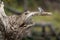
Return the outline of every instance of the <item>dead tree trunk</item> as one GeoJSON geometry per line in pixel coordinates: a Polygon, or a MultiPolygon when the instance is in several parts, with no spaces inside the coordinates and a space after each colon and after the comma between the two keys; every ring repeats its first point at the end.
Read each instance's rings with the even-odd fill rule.
{"type": "Polygon", "coordinates": [[[30,27],[30,23],[28,26],[24,21],[26,17],[26,15],[25,14],[17,15],[7,16],[4,11],[4,6],[3,1],[0,5],[1,6],[0,9],[0,28],[2,29],[0,29],[3,35],[4,39],[5,40],[22,40],[22,37],[28,33],[25,31],[29,31],[25,29],[28,29],[30,27]]]}

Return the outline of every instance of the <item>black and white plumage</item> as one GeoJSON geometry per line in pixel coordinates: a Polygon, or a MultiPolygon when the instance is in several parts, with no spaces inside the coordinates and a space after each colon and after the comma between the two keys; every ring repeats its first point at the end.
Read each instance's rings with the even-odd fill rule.
{"type": "Polygon", "coordinates": [[[38,7],[38,9],[40,13],[44,12],[44,10],[40,7],[38,7]]]}

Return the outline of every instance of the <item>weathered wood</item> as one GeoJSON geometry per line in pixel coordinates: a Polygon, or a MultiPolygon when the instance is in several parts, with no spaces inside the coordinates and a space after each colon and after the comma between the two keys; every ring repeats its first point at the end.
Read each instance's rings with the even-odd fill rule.
{"type": "Polygon", "coordinates": [[[41,13],[39,12],[26,12],[28,13],[27,15],[24,11],[24,13],[20,15],[15,15],[7,16],[4,11],[4,6],[3,1],[0,5],[0,22],[1,20],[0,24],[0,28],[2,29],[0,29],[3,35],[5,40],[22,40],[22,37],[28,34],[29,31],[30,33],[30,29],[33,24],[34,26],[33,22],[31,23],[30,24],[31,20],[30,20],[33,15],[41,13]],[[28,21],[28,25],[27,23],[28,21]]]}
{"type": "Polygon", "coordinates": [[[4,28],[3,32],[1,31],[3,34],[5,40],[21,40],[23,36],[26,35],[26,31],[28,31],[29,32],[29,29],[27,30],[26,29],[29,28],[30,26],[27,25],[27,24],[25,24],[25,22],[26,20],[25,19],[26,18],[26,15],[25,14],[21,14],[21,15],[12,15],[12,16],[7,16],[4,11],[4,5],[3,2],[0,5],[2,6],[0,7],[0,20],[1,21],[0,24],[1,24],[0,28],[1,27],[1,30],[4,28]],[[22,24],[24,24],[23,26],[22,24]],[[2,26],[2,25],[4,25],[2,26]],[[1,23],[2,23],[2,24],[1,23]],[[22,26],[21,25],[22,25],[22,26]]]}

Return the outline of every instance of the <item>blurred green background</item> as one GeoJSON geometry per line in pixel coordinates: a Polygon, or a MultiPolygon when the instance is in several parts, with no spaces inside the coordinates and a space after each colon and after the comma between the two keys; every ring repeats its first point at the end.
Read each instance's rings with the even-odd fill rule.
{"type": "MultiPolygon", "coordinates": [[[[52,27],[56,28],[56,32],[60,32],[60,0],[25,0],[26,1],[28,1],[28,10],[33,11],[38,11],[37,7],[41,7],[45,10],[43,11],[52,12],[54,14],[51,16],[34,16],[33,19],[35,22],[42,22],[40,21],[51,22],[54,26],[52,27]]],[[[24,11],[24,0],[3,0],[1,0],[5,2],[4,3],[8,6],[13,8],[21,12],[23,12],[24,11]]],[[[6,11],[7,15],[11,15],[13,13],[11,12],[5,8],[5,13],[6,11]]],[[[34,29],[38,31],[41,29],[37,27],[34,29]]],[[[48,29],[47,28],[47,30],[48,30],[48,29]]]]}

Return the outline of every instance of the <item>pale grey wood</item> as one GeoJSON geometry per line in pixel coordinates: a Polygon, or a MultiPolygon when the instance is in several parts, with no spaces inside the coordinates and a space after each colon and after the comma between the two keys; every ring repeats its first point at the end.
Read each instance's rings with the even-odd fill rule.
{"type": "Polygon", "coordinates": [[[0,25],[2,23],[3,26],[0,26],[0,27],[2,27],[1,29],[2,30],[3,28],[4,27],[5,30],[1,31],[4,35],[3,36],[6,36],[4,37],[6,39],[7,38],[7,40],[11,40],[11,37],[13,37],[12,39],[14,39],[14,40],[21,40],[23,36],[26,35],[26,32],[25,31],[28,31],[29,32],[29,29],[28,30],[26,30],[29,26],[27,26],[27,24],[24,23],[26,21],[25,19],[26,18],[26,15],[25,14],[21,14],[21,15],[11,15],[11,16],[8,16],[5,14],[5,12],[4,12],[4,5],[3,2],[0,4],[0,20],[1,22],[0,22],[0,25]],[[8,35],[11,34],[11,36],[8,35]],[[26,27],[23,26],[25,25],[26,27]],[[23,23],[24,25],[22,25],[23,23]],[[20,26],[21,24],[22,26],[20,26]],[[25,21],[24,20],[25,20],[25,21]],[[18,39],[19,38],[19,39],[18,39]]]}

